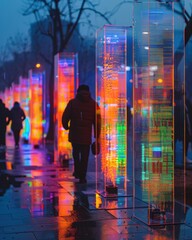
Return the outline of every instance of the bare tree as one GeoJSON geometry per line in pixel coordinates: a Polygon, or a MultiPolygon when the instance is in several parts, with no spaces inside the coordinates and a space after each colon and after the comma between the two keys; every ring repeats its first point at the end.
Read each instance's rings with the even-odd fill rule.
{"type": "MultiPolygon", "coordinates": [[[[176,9],[175,7],[174,12],[175,13],[181,16],[185,22],[186,23],[185,32],[185,45],[187,44],[191,36],[192,32],[192,17],[191,13],[188,12],[185,7],[184,2],[183,0],[176,0],[178,1],[174,4],[179,8],[176,9]]],[[[169,1],[155,0],[161,3],[160,4],[164,6],[169,9],[172,9],[172,4],[171,6],[172,1],[169,1]]],[[[192,8],[192,5],[191,6],[192,8]]]]}
{"type": "Polygon", "coordinates": [[[7,41],[6,45],[1,49],[0,54],[0,63],[1,69],[0,67],[1,83],[1,88],[4,89],[12,84],[12,82],[17,82],[19,78],[19,76],[28,76],[28,71],[30,63],[29,48],[30,46],[29,39],[21,34],[22,33],[17,33],[14,37],[10,37],[7,41]]]}
{"type": "Polygon", "coordinates": [[[13,58],[17,72],[15,73],[16,77],[18,75],[24,76],[23,77],[28,75],[29,60],[29,56],[30,42],[28,37],[20,33],[18,33],[14,36],[16,37],[10,37],[7,42],[7,48],[10,56],[13,58]]]}
{"type": "Polygon", "coordinates": [[[96,14],[106,21],[105,22],[109,24],[108,16],[110,16],[110,12],[103,13],[97,10],[99,2],[90,0],[68,0],[64,1],[58,0],[26,0],[26,10],[24,11],[24,15],[34,14],[36,21],[39,25],[39,28],[42,34],[50,38],[52,45],[52,54],[51,59],[46,59],[51,65],[49,84],[50,108],[50,124],[49,131],[47,137],[48,140],[52,140],[54,137],[54,128],[53,113],[54,79],[54,57],[57,53],[66,50],[67,46],[75,31],[78,31],[80,35],[79,28],[80,24],[92,24],[91,18],[92,14],[96,14]],[[43,19],[48,19],[49,23],[49,27],[45,29],[43,25],[41,24],[43,19]]]}

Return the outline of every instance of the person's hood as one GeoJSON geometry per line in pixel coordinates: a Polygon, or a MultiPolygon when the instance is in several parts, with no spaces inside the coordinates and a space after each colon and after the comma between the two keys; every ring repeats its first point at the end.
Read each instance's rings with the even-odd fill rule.
{"type": "Polygon", "coordinates": [[[79,91],[76,96],[76,99],[77,97],[80,101],[84,102],[88,102],[91,98],[91,95],[89,91],[81,90],[83,91],[79,91]]]}

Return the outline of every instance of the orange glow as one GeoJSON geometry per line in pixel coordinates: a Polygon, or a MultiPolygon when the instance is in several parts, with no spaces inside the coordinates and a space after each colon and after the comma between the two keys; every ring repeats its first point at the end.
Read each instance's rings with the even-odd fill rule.
{"type": "Polygon", "coordinates": [[[6,161],[6,169],[8,170],[12,170],[13,169],[12,164],[12,162],[6,161]]]}
{"type": "Polygon", "coordinates": [[[16,102],[20,102],[20,85],[13,83],[12,84],[13,99],[13,102],[18,101],[16,102]]]}
{"type": "Polygon", "coordinates": [[[160,78],[156,81],[159,83],[163,83],[163,79],[160,78]]]}
{"type": "Polygon", "coordinates": [[[39,64],[38,62],[36,65],[36,68],[40,68],[41,66],[40,62],[39,64]]]}

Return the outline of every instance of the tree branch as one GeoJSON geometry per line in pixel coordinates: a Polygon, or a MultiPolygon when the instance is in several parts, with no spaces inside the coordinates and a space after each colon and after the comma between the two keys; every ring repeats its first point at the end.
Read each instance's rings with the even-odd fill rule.
{"type": "Polygon", "coordinates": [[[67,44],[73,33],[75,29],[76,28],[82,14],[84,9],[84,6],[86,2],[86,0],[83,0],[80,8],[79,11],[77,18],[74,24],[73,24],[71,29],[66,36],[66,37],[62,43],[61,45],[61,49],[59,50],[63,50],[67,44]]]}

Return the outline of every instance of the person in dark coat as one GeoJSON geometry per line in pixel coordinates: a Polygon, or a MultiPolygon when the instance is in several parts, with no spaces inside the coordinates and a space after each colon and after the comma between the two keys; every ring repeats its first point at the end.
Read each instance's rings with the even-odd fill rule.
{"type": "Polygon", "coordinates": [[[19,146],[20,136],[20,132],[23,127],[23,121],[24,121],[26,117],[24,112],[22,108],[20,106],[19,102],[15,101],[17,102],[14,102],[14,105],[10,112],[11,127],[11,131],[12,129],[14,135],[15,147],[18,148],[19,146]]]}
{"type": "Polygon", "coordinates": [[[9,109],[5,107],[5,105],[2,100],[1,98],[0,100],[0,149],[5,148],[6,144],[6,127],[9,123],[10,113],[9,109]]]}
{"type": "Polygon", "coordinates": [[[85,85],[80,85],[77,91],[76,97],[70,100],[67,105],[63,113],[62,118],[62,124],[64,129],[69,130],[68,139],[70,143],[71,141],[72,147],[72,153],[74,161],[74,174],[75,178],[80,178],[79,183],[86,183],[86,176],[88,164],[88,160],[90,151],[90,146],[92,142],[92,131],[94,128],[94,136],[98,142],[100,132],[101,120],[100,111],[99,107],[96,101],[92,98],[89,90],[89,86],[85,85]]]}

